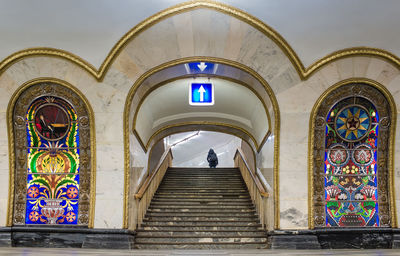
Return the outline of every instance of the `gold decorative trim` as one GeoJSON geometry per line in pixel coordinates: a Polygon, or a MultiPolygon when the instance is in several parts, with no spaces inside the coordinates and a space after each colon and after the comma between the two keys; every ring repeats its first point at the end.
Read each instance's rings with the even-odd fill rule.
{"type": "Polygon", "coordinates": [[[274,113],[274,126],[273,130],[274,140],[274,202],[275,206],[274,219],[274,228],[279,230],[279,220],[280,216],[279,207],[279,153],[280,113],[278,103],[273,91],[267,82],[256,72],[250,68],[240,63],[220,58],[210,57],[189,57],[175,60],[160,65],[149,70],[138,78],[128,93],[125,103],[124,112],[124,166],[125,170],[124,205],[124,215],[123,228],[128,228],[128,209],[130,178],[130,169],[129,136],[130,132],[129,121],[129,115],[132,103],[132,100],[139,86],[150,76],[160,71],[169,67],[190,62],[197,62],[201,61],[218,63],[232,66],[250,74],[263,86],[271,101],[274,113]]]}
{"type": "Polygon", "coordinates": [[[272,28],[257,18],[241,10],[228,5],[207,0],[200,0],[198,1],[190,1],[173,6],[157,13],[142,21],[125,34],[114,46],[98,69],[80,57],[64,50],[44,47],[30,48],[16,52],[5,58],[0,64],[0,75],[10,66],[16,62],[25,58],[41,56],[56,57],[65,59],[81,67],[99,81],[103,80],[107,72],[112,64],[128,43],[150,27],[172,16],[193,10],[203,8],[211,9],[228,15],[236,18],[248,24],[256,29],[275,42],[288,58],[296,70],[301,79],[305,80],[317,70],[326,65],[339,59],[356,56],[367,56],[381,58],[394,64],[400,70],[400,58],[389,52],[378,48],[360,47],[349,48],[334,52],[320,59],[306,69],[297,54],[282,36],[272,28]]]}
{"type": "Polygon", "coordinates": [[[396,105],[392,95],[383,85],[373,80],[362,78],[350,78],[336,83],[323,93],[316,102],[311,112],[309,123],[308,161],[308,212],[308,225],[310,229],[314,229],[315,227],[313,219],[314,217],[313,190],[314,192],[313,167],[313,151],[314,139],[315,121],[318,109],[320,108],[321,104],[330,94],[332,92],[342,86],[350,84],[362,83],[370,85],[381,92],[385,97],[389,104],[391,113],[391,121],[389,144],[389,155],[388,172],[390,181],[388,182],[389,186],[390,208],[392,228],[398,228],[396,213],[394,181],[394,163],[395,141],[395,135],[397,114],[396,105]]]}
{"type": "Polygon", "coordinates": [[[15,191],[14,183],[15,161],[14,140],[13,117],[14,107],[22,93],[30,87],[40,83],[55,83],[71,90],[78,95],[83,102],[88,113],[90,125],[91,160],[91,164],[90,199],[89,218],[88,227],[93,229],[94,225],[95,204],[96,188],[96,150],[95,127],[94,113],[85,95],[72,85],[65,81],[54,78],[36,78],[25,83],[16,90],[12,96],[8,105],[6,118],[9,143],[8,142],[9,154],[9,165],[10,169],[9,174],[9,190],[6,226],[12,226],[13,222],[14,198],[14,189],[15,191]]]}
{"type": "Polygon", "coordinates": [[[380,49],[376,48],[362,47],[354,47],[352,48],[348,48],[337,51],[330,54],[317,61],[305,70],[304,70],[302,75],[302,79],[305,80],[309,77],[315,72],[326,65],[338,60],[345,58],[354,57],[373,57],[383,59],[393,64],[400,70],[400,58],[393,54],[387,51],[380,49]]]}
{"type": "MultiPolygon", "coordinates": [[[[125,48],[128,43],[148,28],[167,18],[177,14],[201,8],[209,8],[226,14],[239,19],[255,28],[275,42],[281,48],[293,65],[302,80],[305,80],[320,68],[339,59],[357,56],[362,56],[380,58],[394,64],[400,70],[400,59],[395,55],[387,51],[381,49],[364,47],[357,47],[345,49],[332,53],[314,63],[306,69],[295,52],[281,35],[263,22],[249,14],[243,11],[227,5],[211,1],[203,0],[194,2],[192,1],[176,5],[170,8],[164,10],[146,19],[134,27],[119,40],[114,46],[105,59],[98,70],[86,61],[79,57],[66,51],[50,48],[32,48],[19,51],[12,54],[0,63],[0,75],[9,67],[15,63],[26,58],[41,56],[51,57],[55,57],[67,60],[79,66],[93,76],[98,81],[102,81],[108,70],[121,51],[125,48]]],[[[279,178],[275,175],[274,182],[275,220],[275,229],[279,229],[279,189],[279,178]]],[[[129,184],[129,163],[126,162],[127,157],[125,152],[129,152],[129,144],[125,143],[124,149],[125,153],[125,192],[124,190],[125,197],[130,192],[126,189],[129,184]]],[[[127,228],[127,198],[124,198],[124,222],[123,227],[127,228]]],[[[276,138],[274,147],[275,153],[279,148],[279,134],[274,131],[276,138]]],[[[278,170],[279,154],[274,157],[274,172],[278,170]]],[[[275,125],[279,131],[280,125],[278,118],[275,125]]],[[[124,138],[129,137],[128,132],[124,130],[124,138]]],[[[10,131],[7,131],[11,142],[10,131]]]]}
{"type": "MultiPolygon", "coordinates": [[[[150,145],[151,141],[153,141],[155,137],[165,130],[168,130],[172,128],[185,126],[192,125],[202,126],[206,126],[201,128],[204,129],[211,131],[215,131],[215,129],[207,128],[207,126],[213,126],[224,127],[229,128],[240,131],[241,132],[247,135],[254,144],[255,147],[258,152],[258,144],[254,137],[247,131],[241,127],[229,124],[216,122],[204,121],[193,121],[189,122],[184,122],[165,126],[156,131],[155,133],[151,135],[146,144],[146,153],[150,145]]],[[[238,136],[244,140],[248,140],[247,139],[238,135],[236,135],[232,133],[232,135],[238,136]]],[[[172,133],[168,135],[170,135],[176,133],[174,132],[172,133]]]]}
{"type": "MultiPolygon", "coordinates": [[[[262,146],[268,138],[271,133],[271,117],[265,102],[255,89],[247,84],[239,80],[219,75],[210,74],[205,77],[217,78],[239,84],[245,87],[253,92],[260,101],[264,108],[267,117],[268,123],[268,129],[266,133],[260,143],[256,142],[253,136],[252,137],[248,131],[247,133],[252,139],[253,137],[258,153],[262,146]]],[[[168,79],[153,86],[145,92],[145,93],[141,98],[136,108],[136,111],[133,120],[133,124],[132,128],[135,134],[141,145],[145,145],[144,144],[136,129],[137,117],[140,109],[145,100],[152,92],[161,87],[169,83],[179,80],[187,78],[193,78],[193,75],[183,75],[185,76],[180,76],[168,79]]],[[[148,148],[148,141],[146,147],[142,147],[147,153],[148,148]]],[[[199,75],[198,78],[203,76],[199,75]]]]}
{"type": "Polygon", "coordinates": [[[30,48],[16,52],[4,59],[0,64],[0,75],[9,67],[18,61],[28,58],[44,56],[49,57],[54,57],[59,58],[70,61],[80,67],[91,75],[98,80],[100,80],[99,74],[95,67],[78,56],[68,52],[60,49],[48,48],[43,47],[41,48],[30,48]]]}

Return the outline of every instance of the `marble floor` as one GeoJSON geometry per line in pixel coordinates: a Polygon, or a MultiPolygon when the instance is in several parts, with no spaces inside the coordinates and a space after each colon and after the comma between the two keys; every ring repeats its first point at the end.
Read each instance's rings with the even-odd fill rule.
{"type": "Polygon", "coordinates": [[[274,255],[282,256],[286,255],[291,256],[315,256],[319,255],[326,256],[349,256],[353,255],[360,256],[396,256],[400,255],[400,249],[392,250],[313,250],[214,250],[210,251],[206,250],[176,250],[172,251],[162,250],[113,250],[91,249],[77,249],[65,248],[61,249],[49,248],[0,248],[0,255],[7,255],[12,256],[21,255],[25,256],[38,255],[44,256],[55,255],[64,255],[81,256],[85,255],[92,256],[97,255],[128,256],[210,256],[214,255],[217,256],[235,256],[258,255],[274,255]]]}

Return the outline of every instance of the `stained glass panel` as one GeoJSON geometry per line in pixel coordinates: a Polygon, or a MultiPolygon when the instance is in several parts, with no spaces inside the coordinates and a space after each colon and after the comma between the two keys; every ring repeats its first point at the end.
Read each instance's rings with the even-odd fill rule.
{"type": "Polygon", "coordinates": [[[325,188],[325,202],[326,226],[331,227],[361,227],[366,226],[375,227],[379,226],[378,195],[378,185],[377,181],[378,177],[377,152],[378,128],[379,117],[375,107],[366,99],[356,97],[352,97],[341,101],[334,106],[330,111],[326,119],[325,146],[325,176],[324,180],[325,188]]]}
{"type": "Polygon", "coordinates": [[[41,97],[33,102],[28,109],[26,116],[27,142],[27,192],[25,224],[77,224],[78,220],[79,184],[79,127],[76,113],[69,103],[60,98],[52,97],[41,97]]]}

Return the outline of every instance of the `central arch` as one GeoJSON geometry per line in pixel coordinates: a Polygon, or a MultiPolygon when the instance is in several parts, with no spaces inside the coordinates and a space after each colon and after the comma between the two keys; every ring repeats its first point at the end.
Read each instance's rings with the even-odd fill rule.
{"type": "MultiPolygon", "coordinates": [[[[222,132],[233,134],[243,139],[251,145],[252,143],[258,152],[269,136],[273,136],[274,140],[273,145],[274,150],[273,163],[274,183],[273,187],[274,201],[274,228],[279,230],[279,178],[278,174],[279,162],[279,137],[280,117],[278,104],[272,89],[266,81],[256,72],[250,68],[234,61],[219,58],[203,57],[188,57],[168,62],[153,68],[142,75],[131,88],[126,99],[124,111],[124,174],[125,178],[124,189],[124,220],[123,227],[128,229],[129,215],[128,211],[129,205],[129,195],[133,193],[130,189],[131,185],[131,181],[130,173],[132,160],[130,155],[132,134],[137,140],[138,136],[134,129],[137,116],[137,112],[145,97],[150,93],[153,86],[162,84],[169,80],[186,75],[177,71],[179,65],[186,64],[192,62],[202,62],[213,63],[223,65],[226,69],[223,75],[226,79],[235,80],[241,79],[249,90],[256,93],[266,109],[270,129],[266,133],[263,139],[258,143],[251,142],[251,134],[244,129],[236,129],[230,125],[219,125],[214,123],[200,122],[188,124],[175,124],[174,127],[178,129],[191,130],[190,126],[196,127],[201,126],[206,130],[211,130],[211,126],[218,126],[222,132]],[[170,77],[159,75],[166,69],[170,77]],[[236,130],[236,133],[231,132],[236,130]]],[[[174,131],[164,127],[157,132],[145,143],[140,143],[146,152],[152,140],[156,141],[174,131]],[[164,130],[165,134],[161,134],[164,130]]]]}

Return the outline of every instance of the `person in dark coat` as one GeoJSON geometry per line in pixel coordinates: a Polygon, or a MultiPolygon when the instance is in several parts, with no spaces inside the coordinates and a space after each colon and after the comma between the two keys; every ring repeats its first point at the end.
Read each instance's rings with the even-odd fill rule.
{"type": "Polygon", "coordinates": [[[207,160],[209,164],[210,169],[211,168],[216,168],[216,167],[218,164],[218,159],[216,154],[213,149],[210,149],[208,153],[207,160]]]}

